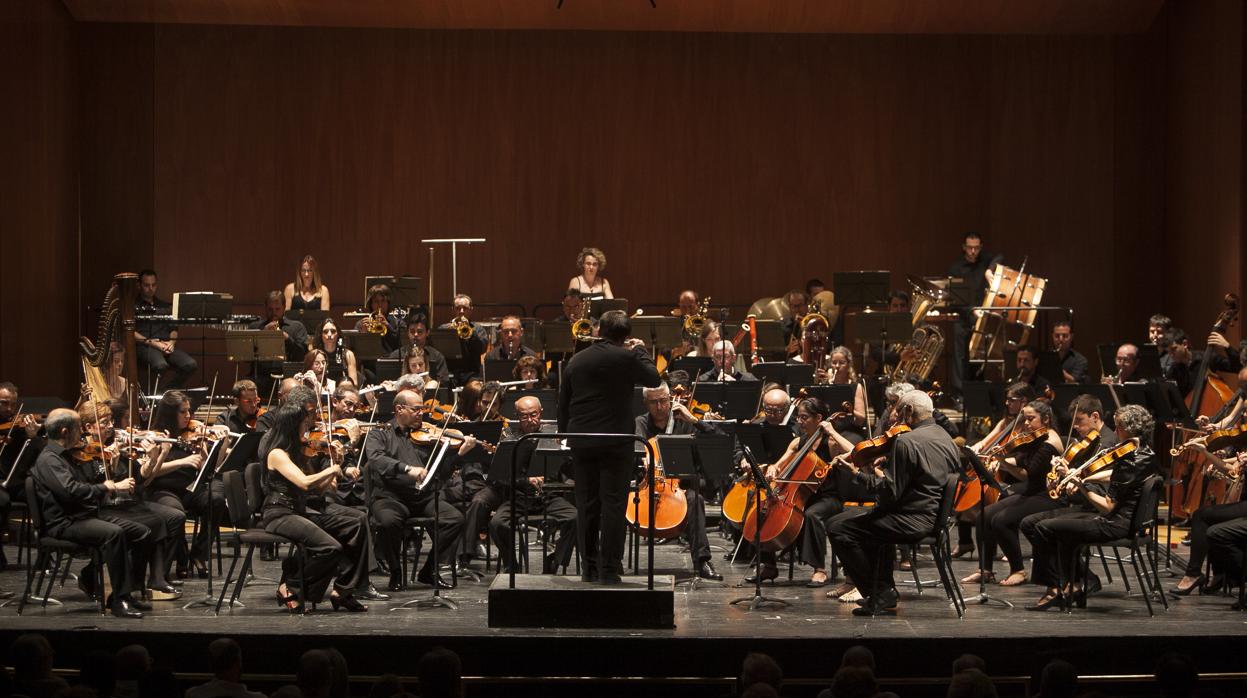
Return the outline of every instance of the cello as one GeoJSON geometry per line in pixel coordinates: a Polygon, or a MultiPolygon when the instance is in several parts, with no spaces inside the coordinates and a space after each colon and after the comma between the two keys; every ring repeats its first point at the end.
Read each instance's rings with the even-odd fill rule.
{"type": "MultiPolygon", "coordinates": [[[[653,497],[653,529],[655,539],[668,540],[676,538],[681,535],[687,522],[688,506],[685,492],[678,486],[679,482],[667,477],[663,469],[661,453],[656,435],[648,440],[655,456],[653,480],[654,486],[651,493],[647,478],[639,481],[633,505],[626,510],[625,519],[629,525],[636,526],[642,535],[648,535],[650,530],[650,510],[649,502],[653,497]]],[[[668,419],[674,420],[674,415],[668,419]]]]}
{"type": "MultiPolygon", "coordinates": [[[[1187,519],[1202,505],[1204,494],[1204,473],[1207,460],[1203,452],[1197,449],[1184,449],[1171,464],[1172,479],[1178,482],[1173,488],[1172,516],[1176,519],[1187,519]]],[[[1211,416],[1218,412],[1232,396],[1233,392],[1218,375],[1210,370],[1212,352],[1206,347],[1191,390],[1186,402],[1192,416],[1211,416]]],[[[1238,313],[1239,299],[1236,294],[1227,293],[1223,300],[1224,308],[1212,326],[1211,332],[1224,333],[1234,321],[1238,313]]]]}

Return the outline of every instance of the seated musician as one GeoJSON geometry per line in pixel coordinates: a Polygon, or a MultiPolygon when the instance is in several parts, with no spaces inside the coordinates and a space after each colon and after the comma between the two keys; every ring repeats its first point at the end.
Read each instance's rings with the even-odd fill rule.
{"type": "Polygon", "coordinates": [[[606,270],[606,259],[604,254],[600,249],[592,247],[584,247],[578,255],[576,262],[579,274],[568,282],[568,288],[575,289],[581,294],[581,298],[585,301],[615,298],[608,280],[600,275],[606,270]]]}
{"type": "MultiPolygon", "coordinates": [[[[837,489],[840,479],[829,473],[823,480],[810,486],[815,492],[807,499],[803,514],[804,521],[798,543],[800,560],[814,569],[806,587],[824,587],[830,581],[826,569],[827,534],[826,525],[828,521],[845,510],[842,494],[837,489]]],[[[798,433],[779,460],[765,469],[768,480],[782,477],[791,457],[799,451],[804,443],[818,434],[813,452],[829,464],[834,456],[852,451],[853,445],[837,432],[829,420],[832,411],[824,402],[816,398],[807,398],[799,402],[794,415],[798,433]]],[[[763,552],[760,556],[759,573],[763,580],[776,578],[778,574],[775,553],[763,552]]],[[[852,585],[838,590],[843,594],[852,592],[852,585]]],[[[752,577],[746,581],[754,582],[752,577]]]]}
{"type": "MultiPolygon", "coordinates": [[[[486,482],[486,466],[479,462],[465,462],[457,469],[457,482],[453,479],[446,489],[446,499],[464,511],[465,524],[463,538],[460,544],[460,566],[467,566],[474,557],[484,557],[484,541],[490,515],[501,503],[502,491],[486,482]]],[[[461,391],[457,414],[465,421],[492,421],[501,419],[500,402],[501,389],[496,381],[484,382],[477,378],[472,378],[461,391]]]]}
{"type": "Polygon", "coordinates": [[[291,555],[282,564],[282,576],[275,594],[279,602],[296,611],[302,610],[301,604],[322,602],[332,583],[329,599],[335,611],[363,612],[369,609],[354,597],[354,590],[366,585],[369,558],[367,518],[352,510],[327,503],[321,497],[343,473],[340,466],[333,465],[317,472],[311,469],[304,454],[302,436],[312,428],[317,418],[315,393],[304,387],[295,387],[288,395],[285,403],[277,409],[272,428],[265,433],[259,448],[259,456],[264,465],[265,497],[262,518],[266,531],[298,541],[306,552],[306,563],[300,571],[301,556],[291,555]]]}
{"type": "Polygon", "coordinates": [[[421,350],[426,357],[428,368],[421,370],[426,370],[430,373],[430,377],[440,385],[449,385],[449,373],[445,356],[438,350],[428,344],[428,329],[427,318],[422,314],[414,314],[407,317],[405,343],[403,347],[389,354],[389,358],[404,358],[416,349],[421,350]]]}
{"type": "Polygon", "coordinates": [[[1161,359],[1162,373],[1165,379],[1174,381],[1183,395],[1190,392],[1196,377],[1197,368],[1208,355],[1209,371],[1236,372],[1242,367],[1237,352],[1229,352],[1229,341],[1219,332],[1211,332],[1206,339],[1207,347],[1201,351],[1193,351],[1190,346],[1189,339],[1184,331],[1178,328],[1170,327],[1158,342],[1158,347],[1162,349],[1161,359]]]}
{"type": "MultiPolygon", "coordinates": [[[[709,321],[702,325],[702,332],[691,334],[682,327],[680,344],[670,349],[666,354],[669,361],[686,356],[705,356],[704,350],[701,343],[701,336],[708,332],[709,321]]],[[[688,289],[681,292],[677,301],[677,306],[670,311],[671,316],[683,319],[697,315],[699,308],[700,299],[694,290],[688,289]]]]}
{"type": "Polygon", "coordinates": [[[930,396],[916,389],[901,396],[897,408],[900,420],[913,430],[896,436],[890,454],[861,469],[846,458],[836,459],[836,467],[847,469],[862,487],[876,496],[878,503],[874,508],[857,516],[843,515],[833,518],[828,524],[828,535],[848,577],[856,581],[865,598],[863,606],[853,610],[854,615],[874,615],[891,612],[898,602],[892,572],[893,544],[913,543],[932,532],[946,482],[960,471],[960,459],[953,439],[931,419],[934,409],[930,396]]]}
{"type": "MultiPolygon", "coordinates": [[[[1242,501],[1240,496],[1240,501],[1230,501],[1220,504],[1207,504],[1196,509],[1190,517],[1189,556],[1184,576],[1172,591],[1180,595],[1188,595],[1195,587],[1201,587],[1201,593],[1214,592],[1224,586],[1226,580],[1223,575],[1217,575],[1209,579],[1204,574],[1203,566],[1209,551],[1208,534],[1210,527],[1247,516],[1247,501],[1242,501]]],[[[1217,471],[1219,477],[1234,478],[1240,476],[1244,462],[1247,458],[1247,451],[1228,449],[1217,452],[1210,452],[1202,439],[1193,439],[1184,446],[1201,452],[1207,464],[1205,478],[1217,471]]],[[[1200,417],[1201,424],[1210,432],[1213,428],[1224,429],[1241,424],[1243,419],[1242,398],[1238,396],[1225,406],[1226,417],[1215,422],[1206,417],[1200,417]]],[[[1247,367],[1239,372],[1240,392],[1247,383],[1247,367]]]]}
{"type": "MultiPolygon", "coordinates": [[[[538,446],[538,439],[530,439],[520,444],[516,457],[518,477],[524,478],[516,495],[516,507],[528,513],[544,513],[544,520],[554,525],[550,532],[557,534],[557,543],[543,561],[542,573],[552,574],[569,565],[576,540],[576,510],[574,504],[562,496],[542,496],[546,477],[529,475],[532,457],[538,446]]],[[[501,502],[489,522],[490,537],[499,552],[500,568],[504,574],[516,566],[511,517],[511,491],[505,483],[490,484],[500,488],[501,502]]],[[[554,425],[541,425],[542,405],[535,396],[525,396],[515,402],[517,420],[505,428],[501,438],[506,441],[519,439],[523,435],[541,431],[554,432],[554,425]]]]}
{"type": "MultiPolygon", "coordinates": [[[[1028,384],[1019,382],[1010,385],[1005,394],[1005,414],[986,435],[968,447],[977,454],[984,454],[1000,443],[1008,439],[1021,424],[1022,407],[1036,399],[1033,387],[1028,384]]],[[[956,513],[958,529],[958,545],[952,556],[958,559],[974,552],[973,533],[978,517],[979,503],[956,513]]],[[[1004,485],[1010,485],[1019,481],[1012,474],[1002,470],[996,474],[1004,485]]]]}
{"type": "Polygon", "coordinates": [[[718,340],[712,347],[711,359],[714,363],[713,368],[698,376],[698,382],[736,382],[740,381],[749,382],[756,382],[757,378],[747,371],[737,370],[735,348],[731,342],[726,340],[718,340]]]}
{"type": "MultiPolygon", "coordinates": [[[[441,384],[438,380],[434,378],[429,366],[427,353],[423,349],[413,346],[404,359],[404,375],[419,374],[426,374],[421,391],[432,393],[438,390],[441,384]]],[[[443,371],[445,367],[443,358],[443,371]]]]}
{"type": "Polygon", "coordinates": [[[1133,441],[1138,449],[1114,462],[1107,489],[1103,493],[1088,487],[1084,479],[1074,478],[1064,494],[1080,493],[1087,503],[1082,507],[1037,513],[1023,521],[1023,528],[1031,541],[1034,560],[1034,582],[1047,586],[1045,594],[1029,610],[1045,610],[1059,604],[1067,595],[1076,605],[1096,590],[1097,582],[1093,576],[1088,577],[1088,588],[1084,590],[1080,582],[1081,565],[1076,554],[1078,545],[1109,541],[1126,535],[1145,480],[1156,471],[1156,459],[1151,447],[1155,420],[1145,408],[1137,405],[1125,405],[1113,415],[1119,441],[1133,441]],[[1065,588],[1058,586],[1061,579],[1067,580],[1065,588]]]}
{"type": "MultiPolygon", "coordinates": [[[[279,406],[284,403],[286,397],[293,388],[300,385],[300,381],[293,377],[284,378],[278,383],[276,397],[276,405],[279,406]]],[[[269,409],[257,417],[255,431],[262,433],[272,427],[273,420],[275,416],[275,409],[269,409]]]]}
{"type": "Polygon", "coordinates": [[[1239,423],[1247,412],[1247,366],[1238,372],[1238,386],[1235,392],[1216,414],[1210,416],[1200,415],[1195,418],[1196,423],[1202,431],[1209,433],[1216,430],[1229,428],[1239,423]]]}
{"type": "Polygon", "coordinates": [[[1025,562],[1020,545],[1019,527],[1022,520],[1030,515],[1062,507],[1059,503],[1047,495],[1047,477],[1053,458],[1061,455],[1064,449],[1059,435],[1053,427],[1055,421],[1051,406],[1043,400],[1035,400],[1023,407],[1020,430],[1024,432],[1043,432],[1038,439],[994,460],[999,468],[1011,474],[1020,481],[1011,494],[988,506],[983,513],[984,523],[980,570],[964,578],[962,583],[977,584],[983,576],[990,582],[996,581],[993,569],[998,547],[1003,551],[1010,565],[1010,575],[999,582],[1003,586],[1016,586],[1026,582],[1025,562]]]}
{"type": "Polygon", "coordinates": [[[490,341],[486,329],[471,322],[474,309],[471,297],[465,294],[457,294],[452,301],[453,321],[441,325],[439,329],[454,329],[458,323],[466,323],[472,330],[467,339],[460,342],[462,359],[457,362],[453,373],[456,383],[461,385],[474,373],[480,372],[481,360],[490,341]]]}
{"type": "Polygon", "coordinates": [[[1022,382],[1030,385],[1038,396],[1044,395],[1051,386],[1049,380],[1037,374],[1038,362],[1038,356],[1036,350],[1030,345],[1023,344],[1017,347],[1016,364],[1017,375],[1013,382],[1022,382]]]}
{"type": "Polygon", "coordinates": [[[1158,313],[1151,316],[1148,322],[1147,343],[1159,345],[1164,335],[1172,326],[1172,320],[1168,316],[1158,313]]]}
{"type": "MultiPolygon", "coordinates": [[[[302,361],[308,349],[308,329],[299,321],[286,318],[286,306],[282,301],[282,293],[272,289],[264,303],[264,317],[248,325],[247,329],[281,330],[287,361],[302,361]]],[[[281,365],[267,364],[256,368],[256,378],[261,379],[272,373],[274,368],[281,374],[281,365]]]]}
{"type": "MultiPolygon", "coordinates": [[[[155,600],[176,600],[182,593],[166,579],[170,568],[184,535],[185,514],[181,510],[141,500],[141,485],[135,482],[133,496],[107,497],[99,506],[99,518],[126,526],[131,522],[147,529],[150,533],[132,549],[134,567],[132,581],[141,589],[146,588],[148,597],[155,600]],[[149,570],[144,570],[145,560],[149,570]]],[[[161,451],[156,443],[144,440],[137,443],[137,462],[122,453],[116,433],[112,408],[108,402],[87,402],[78,409],[85,442],[104,445],[97,457],[84,456],[81,448],[71,462],[76,461],[85,482],[91,485],[103,484],[107,480],[122,481],[141,472],[142,463],[158,457],[161,451]]],[[[127,423],[126,406],[122,403],[119,410],[123,425],[127,423]]],[[[81,574],[79,580],[95,580],[93,575],[81,574]]]]}
{"type": "MultiPolygon", "coordinates": [[[[138,549],[152,532],[143,525],[121,519],[111,522],[100,515],[101,505],[114,493],[133,493],[135,481],[131,478],[115,481],[108,478],[98,485],[90,482],[80,466],[72,461],[68,450],[80,444],[82,432],[78,413],[68,409],[55,409],[48,416],[45,423],[48,439],[31,472],[44,523],[37,535],[47,535],[102,549],[102,557],[107,569],[112,593],[106,601],[113,616],[125,618],[142,618],[141,608],[151,608],[133,595],[142,589],[142,581],[135,576],[138,549]]],[[[103,592],[88,581],[95,576],[90,568],[80,578],[84,592],[91,596],[103,592]]]]}
{"type": "MultiPolygon", "coordinates": [[[[453,586],[439,574],[439,564],[453,564],[464,527],[464,515],[445,500],[434,496],[435,481],[421,490],[419,486],[425,479],[434,447],[433,443],[417,443],[412,434],[420,431],[423,418],[423,406],[417,393],[405,389],[394,397],[395,416],[390,425],[372,430],[364,445],[368,476],[372,478],[373,496],[371,511],[376,528],[376,547],[391,573],[389,589],[403,590],[400,554],[407,519],[413,516],[434,517],[436,508],[439,559],[435,559],[431,549],[417,577],[419,582],[444,588],[453,586]]],[[[454,465],[456,449],[449,449],[438,469],[438,476],[448,473],[454,465]]],[[[476,446],[475,438],[467,435],[456,452],[464,456],[476,446]]]]}
{"type": "Polygon", "coordinates": [[[802,352],[803,332],[804,328],[800,327],[800,320],[808,314],[809,297],[802,291],[794,289],[784,295],[789,307],[789,317],[784,319],[782,323],[784,334],[788,341],[787,354],[790,357],[802,352]]]}
{"type": "Polygon", "coordinates": [[[534,381],[526,386],[520,386],[526,389],[538,389],[547,387],[547,380],[545,375],[545,364],[535,356],[526,356],[520,358],[513,369],[513,379],[521,381],[534,381]]]}
{"type": "MultiPolygon", "coordinates": [[[[636,418],[635,434],[647,440],[660,435],[688,435],[698,431],[713,432],[714,428],[699,421],[690,413],[685,405],[673,401],[668,383],[664,383],[655,388],[643,388],[643,398],[647,413],[636,418]]],[[[720,581],[724,578],[714,568],[711,562],[711,551],[705,525],[705,501],[694,482],[683,481],[688,508],[686,530],[689,540],[693,569],[699,578],[720,581]]]]}
{"type": "MultiPolygon", "coordinates": [[[[12,501],[25,502],[24,482],[28,470],[46,444],[42,424],[30,413],[22,408],[18,387],[12,382],[0,382],[0,482],[8,482],[7,488],[0,486],[0,527],[7,527],[8,517],[12,501]],[[14,467],[18,468],[18,472],[11,472],[14,467]]],[[[0,545],[0,568],[7,564],[0,545]]]]}
{"type": "MultiPolygon", "coordinates": [[[[206,577],[211,541],[216,538],[219,526],[226,521],[226,502],[223,482],[218,478],[204,479],[193,492],[188,491],[202,468],[217,468],[221,463],[206,463],[210,448],[209,434],[219,437],[222,427],[192,428],[190,400],[180,391],[168,391],[157,404],[152,419],[152,428],[181,440],[175,444],[161,444],[161,456],[144,465],[142,472],[145,500],[204,518],[190,549],[189,566],[179,559],[178,578],[187,577],[192,570],[202,578],[206,577]]],[[[225,451],[224,447],[218,451],[220,460],[224,458],[225,451]]]]}
{"type": "Polygon", "coordinates": [[[261,401],[258,392],[256,384],[248,379],[243,379],[233,384],[232,393],[234,397],[234,405],[217,415],[215,424],[227,427],[230,432],[242,434],[255,430],[261,401]]]}
{"type": "Polygon", "coordinates": [[[498,344],[485,357],[489,360],[509,360],[514,361],[525,356],[536,356],[537,352],[531,348],[522,344],[524,332],[522,322],[518,316],[509,315],[502,318],[498,332],[498,344]]]}
{"type": "Polygon", "coordinates": [[[380,334],[383,351],[387,355],[400,350],[403,340],[403,335],[398,315],[391,310],[391,290],[386,284],[375,284],[368,289],[367,317],[358,319],[354,329],[358,331],[380,334]],[[377,332],[374,326],[376,322],[384,322],[384,332],[377,332]]]}
{"type": "Polygon", "coordinates": [[[177,347],[178,331],[174,323],[164,320],[143,320],[142,316],[171,315],[172,305],[156,297],[157,277],[155,270],[147,269],[140,272],[140,292],[135,304],[136,322],[134,335],[137,361],[148,368],[153,378],[159,380],[160,386],[171,389],[182,388],[197,368],[197,363],[190,355],[177,347]],[[167,383],[163,379],[163,374],[172,368],[173,375],[167,383]]]}
{"type": "Polygon", "coordinates": [[[309,351],[318,350],[322,352],[327,363],[325,372],[328,378],[339,383],[344,377],[357,386],[361,385],[359,372],[355,354],[351,349],[345,347],[337,323],[330,318],[326,318],[316,335],[312,340],[309,351]]]}
{"type": "Polygon", "coordinates": [[[308,351],[304,358],[304,371],[294,376],[295,380],[300,384],[305,385],[314,391],[324,393],[330,393],[336,388],[337,382],[329,377],[328,373],[329,361],[324,351],[314,348],[308,351]]]}
{"type": "Polygon", "coordinates": [[[826,384],[831,379],[827,369],[828,358],[827,353],[827,343],[828,335],[826,321],[820,321],[821,316],[817,316],[807,321],[801,329],[801,340],[798,352],[790,357],[789,361],[793,363],[804,363],[814,367],[813,380],[815,384],[826,384]]]}
{"type": "MultiPolygon", "coordinates": [[[[1195,522],[1207,527],[1205,535],[1211,568],[1213,575],[1206,585],[1206,593],[1215,592],[1220,586],[1241,584],[1244,577],[1244,549],[1247,545],[1247,503],[1241,501],[1202,507],[1196,511],[1192,524],[1191,558],[1195,556],[1195,522]]],[[[1242,480],[1247,462],[1247,455],[1240,453],[1233,458],[1219,459],[1214,456],[1209,458],[1210,466],[1220,471],[1225,478],[1242,480]]],[[[1188,589],[1200,585],[1201,580],[1188,580],[1185,576],[1178,586],[1188,583],[1188,589]]],[[[1230,607],[1237,611],[1245,610],[1240,601],[1230,607]]],[[[1190,576],[1192,571],[1189,567],[1185,575],[1190,576]]]]}
{"type": "Polygon", "coordinates": [[[1051,337],[1052,343],[1052,349],[1056,352],[1061,363],[1062,376],[1065,383],[1086,383],[1088,375],[1088,359],[1072,347],[1073,338],[1071,321],[1067,320],[1059,320],[1053,324],[1051,337]]]}
{"type": "MultiPolygon", "coordinates": [[[[897,423],[896,405],[901,395],[917,388],[910,383],[893,383],[884,390],[885,407],[876,421],[874,431],[871,436],[877,436],[881,435],[897,423]]],[[[961,437],[960,430],[943,412],[936,410],[933,414],[934,421],[954,438],[961,437]]]]}
{"type": "Polygon", "coordinates": [[[1109,384],[1121,384],[1142,380],[1137,374],[1139,365],[1137,345],[1127,343],[1118,347],[1115,355],[1116,375],[1106,375],[1102,377],[1102,382],[1109,384]]]}
{"type": "Polygon", "coordinates": [[[294,283],[286,284],[283,291],[285,310],[304,310],[308,309],[330,311],[331,303],[329,289],[322,282],[317,262],[311,255],[307,255],[301,260],[294,283]]]}
{"type": "Polygon", "coordinates": [[[582,309],[582,295],[580,291],[573,287],[566,291],[561,303],[561,310],[560,315],[549,322],[564,323],[573,323],[581,317],[582,309]]]}

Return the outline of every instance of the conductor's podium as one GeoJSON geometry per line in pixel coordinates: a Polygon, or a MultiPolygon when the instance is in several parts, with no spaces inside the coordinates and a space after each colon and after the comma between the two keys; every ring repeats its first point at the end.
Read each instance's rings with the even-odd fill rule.
{"type": "Polygon", "coordinates": [[[653,590],[647,589],[647,578],[643,576],[624,576],[620,584],[609,586],[583,581],[577,576],[516,574],[515,588],[509,588],[509,576],[501,573],[491,583],[488,596],[488,622],[490,627],[609,628],[674,628],[674,594],[675,578],[670,575],[655,575],[653,590]]]}

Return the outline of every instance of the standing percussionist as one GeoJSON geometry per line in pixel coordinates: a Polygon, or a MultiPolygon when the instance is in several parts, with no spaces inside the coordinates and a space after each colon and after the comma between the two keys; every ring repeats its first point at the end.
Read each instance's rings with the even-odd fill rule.
{"type": "MultiPolygon", "coordinates": [[[[634,423],[630,408],[633,386],[657,387],[661,380],[641,341],[629,338],[631,324],[625,312],[608,310],[600,319],[599,334],[602,339],[573,356],[566,366],[560,383],[559,430],[565,432],[632,434],[634,423]]],[[[633,465],[633,439],[626,438],[610,443],[572,438],[568,442],[572,450],[579,547],[585,564],[582,574],[583,581],[600,581],[604,584],[618,584],[622,579],[627,493],[633,465]]]]}
{"type": "MultiPolygon", "coordinates": [[[[403,532],[406,519],[412,516],[434,517],[435,511],[439,521],[437,533],[440,563],[453,563],[465,522],[463,514],[445,501],[434,498],[434,482],[422,490],[419,486],[426,478],[432,447],[415,443],[411,433],[421,430],[423,405],[418,393],[405,389],[394,397],[394,420],[386,427],[374,429],[369,435],[364,447],[368,471],[373,483],[374,498],[371,509],[376,528],[376,546],[391,572],[389,590],[402,591],[402,567],[399,554],[403,543],[403,532]]],[[[438,574],[439,561],[430,553],[417,577],[419,582],[444,588],[453,586],[438,574]]],[[[444,457],[448,461],[439,465],[439,474],[448,474],[453,466],[453,452],[448,451],[444,457]]],[[[476,446],[475,438],[467,436],[457,451],[462,456],[476,446]]]]}
{"type": "Polygon", "coordinates": [[[836,467],[846,467],[853,475],[853,480],[876,496],[879,503],[869,513],[856,516],[845,514],[832,519],[827,526],[833,549],[850,577],[856,581],[866,598],[865,605],[853,611],[854,615],[874,615],[894,610],[899,597],[895,589],[891,562],[895,543],[913,543],[932,532],[946,483],[959,471],[960,461],[956,446],[948,433],[934,422],[932,400],[926,393],[914,390],[904,394],[898,400],[896,411],[899,421],[910,426],[912,431],[896,436],[890,455],[861,470],[845,457],[836,459],[836,467]]]}

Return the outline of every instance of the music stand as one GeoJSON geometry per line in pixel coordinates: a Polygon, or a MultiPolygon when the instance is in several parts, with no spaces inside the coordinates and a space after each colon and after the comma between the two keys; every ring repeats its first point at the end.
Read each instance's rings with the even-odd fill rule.
{"type": "Polygon", "coordinates": [[[302,361],[293,362],[291,361],[283,361],[281,365],[282,367],[282,378],[289,378],[304,371],[304,365],[302,361]]]}
{"type": "MultiPolygon", "coordinates": [[[[433,592],[430,597],[414,599],[388,610],[407,610],[424,606],[447,608],[453,610],[460,610],[456,602],[441,595],[440,574],[440,550],[442,542],[440,533],[436,533],[440,527],[440,507],[442,487],[436,482],[439,468],[449,449],[449,441],[442,440],[434,447],[431,460],[426,470],[426,477],[417,485],[417,489],[422,491],[432,483],[434,495],[434,532],[432,549],[433,561],[431,565],[432,573],[433,592]]],[[[456,565],[451,564],[452,575],[456,574],[456,565]]]]}
{"type": "Polygon", "coordinates": [[[344,340],[345,345],[353,351],[357,361],[373,361],[386,356],[390,353],[383,348],[381,335],[355,330],[343,330],[341,334],[344,340]]]}
{"type": "Polygon", "coordinates": [[[833,413],[841,411],[841,406],[847,402],[851,408],[854,406],[857,383],[824,385],[812,385],[805,388],[808,395],[819,399],[829,406],[833,413]]]}
{"type": "Polygon", "coordinates": [[[571,333],[571,323],[550,323],[540,325],[539,339],[531,346],[541,346],[547,355],[552,354],[570,354],[574,352],[576,347],[576,341],[571,333]]]}
{"type": "Polygon", "coordinates": [[[1163,376],[1163,371],[1161,365],[1159,348],[1154,344],[1143,344],[1138,347],[1138,365],[1135,374],[1139,380],[1160,380],[1163,376]]]}
{"type": "MultiPolygon", "coordinates": [[[[857,321],[856,326],[857,336],[852,338],[866,346],[873,345],[885,348],[894,342],[907,342],[913,334],[913,327],[912,316],[908,313],[876,312],[863,311],[857,315],[857,321]]],[[[866,354],[863,350],[863,361],[866,354]]]]}
{"type": "Polygon", "coordinates": [[[234,362],[242,362],[246,361],[257,362],[265,361],[270,362],[284,361],[286,357],[283,333],[279,330],[234,330],[226,333],[225,337],[227,360],[234,362]]]}
{"type": "Polygon", "coordinates": [[[1054,386],[1066,383],[1059,354],[1055,351],[1041,351],[1037,358],[1037,363],[1036,374],[1046,379],[1054,386]]]}
{"type": "Polygon", "coordinates": [[[672,371],[682,370],[689,374],[690,382],[696,382],[699,376],[703,373],[712,369],[714,365],[713,360],[709,357],[697,356],[683,356],[669,363],[667,367],[667,372],[669,376],[672,371]]]}
{"type": "Polygon", "coordinates": [[[297,310],[289,310],[285,311],[284,316],[290,319],[302,323],[308,331],[309,335],[313,335],[319,333],[320,327],[330,315],[329,311],[318,309],[301,309],[297,310]]]}
{"type": "Polygon", "coordinates": [[[603,313],[614,310],[619,310],[626,313],[628,309],[628,301],[624,298],[617,298],[607,299],[606,298],[591,300],[589,316],[594,319],[600,318],[603,313]]]}
{"type": "Polygon", "coordinates": [[[890,289],[891,271],[838,271],[833,273],[833,290],[836,301],[841,306],[865,306],[882,302],[888,295],[890,289]]]}
{"type": "Polygon", "coordinates": [[[727,420],[747,420],[754,417],[758,408],[758,401],[762,386],[761,381],[717,382],[703,382],[698,384],[697,398],[708,403],[727,420]]]}
{"type": "Polygon", "coordinates": [[[378,358],[376,362],[376,377],[378,382],[385,381],[393,381],[398,379],[403,373],[403,359],[382,358],[378,358]]]}
{"type": "Polygon", "coordinates": [[[952,307],[978,307],[982,300],[977,281],[962,277],[944,277],[947,281],[944,287],[949,295],[947,304],[952,307]]]}
{"type": "Polygon", "coordinates": [[[423,305],[421,278],[412,276],[397,276],[378,275],[364,277],[364,299],[361,307],[367,308],[369,303],[368,289],[377,284],[384,284],[390,288],[390,304],[392,308],[410,308],[423,305]]]}
{"type": "Polygon", "coordinates": [[[995,598],[988,594],[984,556],[986,545],[983,534],[986,529],[985,512],[988,487],[992,487],[993,482],[1003,495],[1003,489],[995,478],[989,477],[989,473],[983,465],[977,454],[964,445],[959,448],[962,460],[971,466],[978,476],[978,483],[981,489],[981,495],[978,513],[976,519],[979,562],[979,593],[966,599],[965,602],[975,602],[981,605],[985,605],[993,602],[1002,604],[1006,607],[1013,608],[1014,604],[1005,599],[995,598]]]}
{"type": "Polygon", "coordinates": [[[963,420],[972,417],[988,417],[994,420],[999,415],[1003,413],[1005,409],[1004,387],[998,383],[983,381],[965,381],[962,386],[963,408],[963,420]]]}
{"type": "MultiPolygon", "coordinates": [[[[474,436],[479,441],[497,444],[501,435],[503,424],[499,419],[479,422],[458,422],[454,424],[454,429],[458,430],[467,435],[474,436]]],[[[491,455],[479,444],[462,457],[462,462],[473,463],[485,463],[491,455]]]]}
{"type": "Polygon", "coordinates": [[[632,331],[630,335],[648,342],[654,350],[669,349],[678,346],[682,343],[682,324],[680,318],[665,316],[641,316],[631,319],[632,331]]]}
{"type": "Polygon", "coordinates": [[[514,369],[516,361],[508,359],[488,359],[484,360],[483,375],[485,381],[498,381],[500,382],[512,380],[514,376],[514,369]]]}
{"type": "MultiPolygon", "coordinates": [[[[192,493],[196,492],[203,482],[211,483],[220,468],[216,464],[223,450],[228,442],[228,438],[222,438],[214,442],[208,453],[193,482],[185,489],[192,493]]],[[[206,595],[198,599],[192,600],[182,606],[183,610],[199,606],[215,608],[218,600],[213,592],[213,572],[211,544],[209,539],[207,566],[207,588],[206,595]]],[[[209,506],[205,514],[205,520],[202,525],[207,527],[210,535],[214,527],[213,507],[209,506]]],[[[260,434],[248,434],[256,437],[255,444],[259,443],[260,434]]]]}
{"type": "Polygon", "coordinates": [[[808,364],[793,362],[764,362],[754,365],[753,370],[754,375],[762,382],[774,382],[788,387],[807,386],[813,383],[814,367],[808,364]]]}
{"type": "Polygon", "coordinates": [[[431,329],[428,335],[427,344],[442,353],[448,363],[452,361],[461,361],[463,357],[463,346],[465,342],[460,340],[452,329],[444,328],[431,329]]]}
{"type": "MultiPolygon", "coordinates": [[[[765,493],[764,501],[774,500],[775,494],[748,446],[742,444],[742,451],[753,480],[758,486],[749,491],[746,506],[746,512],[755,509],[754,502],[759,490],[765,493]]],[[[728,605],[736,605],[748,602],[747,609],[751,611],[758,610],[763,604],[772,603],[785,607],[790,604],[782,599],[766,597],[762,593],[762,586],[761,564],[760,560],[754,574],[755,586],[754,594],[749,597],[740,597],[732,600],[728,605]]],[[[760,532],[764,525],[767,511],[765,506],[757,506],[755,516],[755,532],[753,543],[755,551],[760,551],[760,532]]]]}

